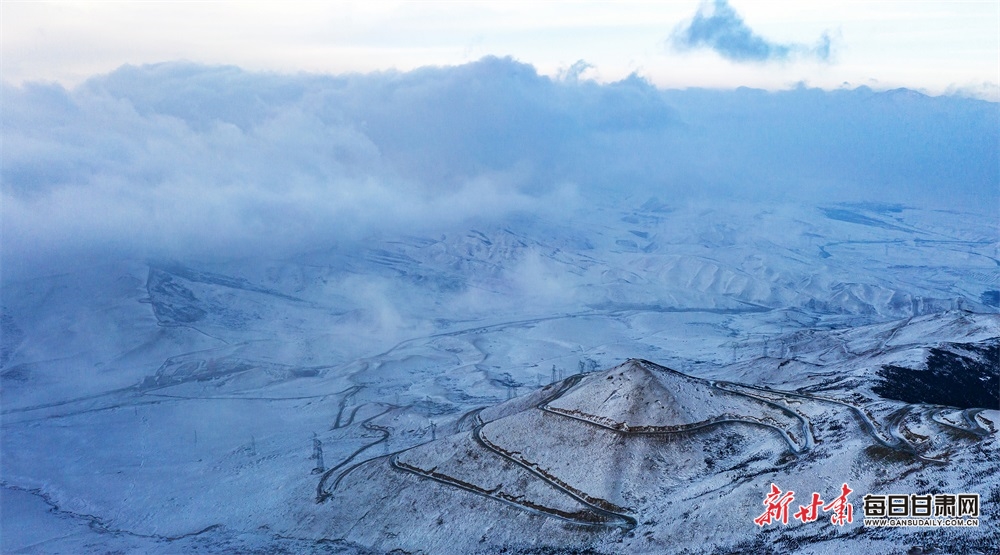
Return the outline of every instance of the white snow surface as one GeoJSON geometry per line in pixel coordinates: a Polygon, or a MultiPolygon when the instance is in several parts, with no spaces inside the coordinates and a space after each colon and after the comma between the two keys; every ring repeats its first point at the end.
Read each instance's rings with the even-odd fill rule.
{"type": "Polygon", "coordinates": [[[818,206],[681,204],[629,198],[622,205],[587,208],[574,228],[516,216],[487,228],[453,227],[429,236],[379,236],[268,260],[101,260],[64,272],[5,279],[2,290],[0,552],[11,553],[341,552],[514,553],[802,552],[939,550],[943,552],[996,552],[1000,500],[999,406],[979,411],[884,397],[884,367],[929,372],[928,358],[943,351],[969,354],[1000,339],[1000,318],[988,292],[1000,289],[998,242],[992,217],[902,206],[836,205],[838,220],[818,206]],[[860,524],[861,497],[866,493],[980,493],[984,517],[977,528],[866,528],[860,524]],[[843,482],[854,490],[855,522],[841,528],[824,521],[760,527],[753,523],[771,483],[796,492],[796,505],[814,491],[831,498],[843,482]]]}

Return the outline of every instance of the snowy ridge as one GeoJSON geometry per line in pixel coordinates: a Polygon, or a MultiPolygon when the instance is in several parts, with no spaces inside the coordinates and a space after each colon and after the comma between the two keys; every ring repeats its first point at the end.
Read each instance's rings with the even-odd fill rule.
{"type": "MultiPolygon", "coordinates": [[[[871,207],[839,207],[861,216],[920,232],[921,242],[895,229],[804,206],[659,206],[645,197],[585,210],[578,228],[527,218],[417,236],[376,235],[363,243],[322,246],[281,259],[142,261],[103,261],[66,272],[4,282],[1,388],[4,515],[22,515],[32,530],[74,530],[71,535],[36,535],[51,551],[88,552],[87,545],[138,552],[261,550],[484,552],[557,549],[639,553],[736,551],[825,540],[852,549],[953,544],[987,551],[996,544],[979,529],[945,531],[933,538],[914,531],[836,531],[808,525],[761,529],[754,524],[766,485],[827,494],[846,480],[859,492],[949,490],[981,493],[985,511],[995,511],[997,407],[988,393],[996,375],[996,248],[983,218],[904,207],[888,216],[871,207]]],[[[5,533],[11,552],[35,541],[5,533]]]]}
{"type": "MultiPolygon", "coordinates": [[[[476,413],[495,416],[475,429],[396,454],[389,466],[373,461],[379,473],[400,469],[479,496],[499,499],[524,509],[588,525],[606,523],[594,509],[619,515],[619,522],[631,522],[611,545],[601,532],[583,533],[599,551],[623,541],[628,552],[652,552],[680,547],[701,552],[689,531],[711,527],[711,518],[723,518],[724,507],[754,516],[758,484],[772,481],[799,491],[836,483],[837,469],[848,474],[854,491],[899,490],[929,474],[947,478],[948,487],[980,492],[985,500],[993,487],[974,478],[999,470],[993,457],[982,458],[980,452],[996,452],[996,426],[1000,411],[983,408],[959,410],[937,406],[896,404],[874,396],[862,405],[840,400],[846,396],[827,387],[823,395],[702,380],[645,361],[631,360],[613,369],[570,378],[560,384],[476,413]],[[702,499],[700,514],[685,513],[680,521],[655,519],[666,507],[692,495],[702,499]],[[798,432],[811,429],[817,436],[796,447],[766,413],[782,413],[798,432]],[[893,405],[892,413],[879,412],[879,405],[893,405]],[[712,419],[719,412],[730,416],[712,419]]],[[[869,534],[859,541],[851,534],[828,537],[820,527],[803,527],[773,529],[770,540],[803,546],[819,541],[828,546],[856,540],[872,547],[893,534],[901,541],[913,533],[902,530],[869,534]]],[[[745,537],[731,530],[702,539],[719,550],[741,549],[754,540],[749,528],[745,537]]],[[[976,530],[944,531],[945,536],[963,539],[964,545],[989,545],[987,527],[976,530]]],[[[353,482],[343,491],[331,492],[332,501],[364,494],[363,482],[353,482]]],[[[840,371],[835,366],[822,372],[830,379],[840,371]]]]}
{"type": "Polygon", "coordinates": [[[631,360],[603,375],[591,375],[584,378],[583,383],[541,407],[545,410],[580,419],[627,433],[662,433],[689,430],[727,421],[753,422],[777,428],[787,437],[793,450],[803,449],[807,444],[808,428],[800,416],[788,409],[754,397],[717,388],[714,383],[691,377],[647,361],[631,360]]]}

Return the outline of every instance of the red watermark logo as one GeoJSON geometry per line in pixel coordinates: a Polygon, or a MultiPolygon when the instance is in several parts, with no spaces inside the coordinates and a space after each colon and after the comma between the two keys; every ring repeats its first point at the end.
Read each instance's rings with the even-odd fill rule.
{"type": "MultiPolygon", "coordinates": [[[[848,500],[848,496],[854,491],[845,483],[841,486],[840,495],[828,503],[824,502],[819,493],[812,492],[810,502],[806,505],[799,505],[797,510],[791,517],[804,523],[817,521],[821,512],[831,513],[830,522],[835,525],[842,526],[848,523],[853,523],[853,506],[848,500]]],[[[755,524],[762,527],[779,521],[784,525],[788,525],[789,515],[789,506],[795,498],[794,491],[782,491],[778,486],[772,483],[770,491],[765,497],[763,503],[766,508],[765,512],[753,520],[755,524]]]]}

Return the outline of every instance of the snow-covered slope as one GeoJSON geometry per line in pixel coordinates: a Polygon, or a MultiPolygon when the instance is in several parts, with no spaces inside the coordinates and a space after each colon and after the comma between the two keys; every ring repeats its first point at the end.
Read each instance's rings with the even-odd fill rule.
{"type": "Polygon", "coordinates": [[[591,549],[601,552],[723,551],[838,546],[885,548],[956,545],[986,551],[996,546],[991,526],[940,531],[833,528],[818,523],[761,528],[753,523],[768,485],[829,496],[845,481],[860,495],[869,492],[975,491],[983,496],[984,523],[997,516],[996,411],[988,394],[968,394],[976,384],[995,389],[998,273],[995,231],[989,217],[908,207],[676,204],[645,197],[578,211],[575,226],[520,216],[486,225],[446,227],[426,236],[375,234],[363,242],[323,246],[279,258],[92,261],[54,273],[5,279],[2,291],[2,548],[3,552],[385,551],[474,552],[591,549]]]}
{"type": "MultiPolygon", "coordinates": [[[[506,550],[537,552],[569,545],[610,553],[715,552],[799,548],[826,552],[838,549],[883,551],[902,547],[947,548],[968,552],[987,552],[997,546],[990,520],[997,518],[998,485],[988,478],[998,471],[996,433],[1000,410],[903,403],[873,395],[861,400],[854,384],[838,379],[844,371],[857,370],[848,359],[813,369],[829,381],[821,388],[780,389],[693,378],[647,361],[631,360],[609,370],[576,376],[471,416],[472,429],[341,470],[325,484],[324,499],[329,515],[316,532],[375,546],[379,550],[483,552],[506,550]],[[861,497],[867,493],[932,492],[978,493],[983,502],[983,524],[974,529],[866,529],[861,522],[861,497]],[[808,500],[808,493],[835,494],[843,482],[853,490],[857,520],[840,529],[823,520],[761,529],[754,523],[771,482],[808,500]],[[373,528],[397,530],[396,534],[372,535],[373,528]],[[482,514],[498,518],[485,529],[482,514]],[[521,516],[509,516],[511,506],[521,508],[521,516]]],[[[977,378],[987,378],[994,391],[1000,371],[994,358],[977,378]]],[[[863,382],[876,384],[880,376],[871,372],[863,382]]],[[[1000,347],[995,336],[984,342],[994,350],[1000,347]]],[[[794,386],[795,374],[788,374],[784,385],[794,386]]]]}

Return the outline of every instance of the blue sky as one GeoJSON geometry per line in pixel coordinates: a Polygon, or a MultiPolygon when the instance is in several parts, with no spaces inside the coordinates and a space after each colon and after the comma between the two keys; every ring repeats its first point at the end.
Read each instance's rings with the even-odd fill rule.
{"type": "Polygon", "coordinates": [[[691,0],[663,2],[138,2],[2,2],[2,79],[15,84],[28,80],[54,80],[69,86],[123,65],[185,60],[208,64],[231,64],[253,70],[331,73],[395,69],[404,71],[427,65],[459,65],[490,55],[511,57],[534,66],[542,75],[557,76],[581,59],[590,64],[583,76],[601,82],[617,81],[634,72],[660,87],[755,87],[780,90],[801,83],[827,89],[865,85],[877,89],[908,87],[932,94],[955,92],[1000,100],[1000,2],[994,1],[818,1],[800,2],[691,0]],[[757,55],[738,55],[756,48],[757,55]]]}

